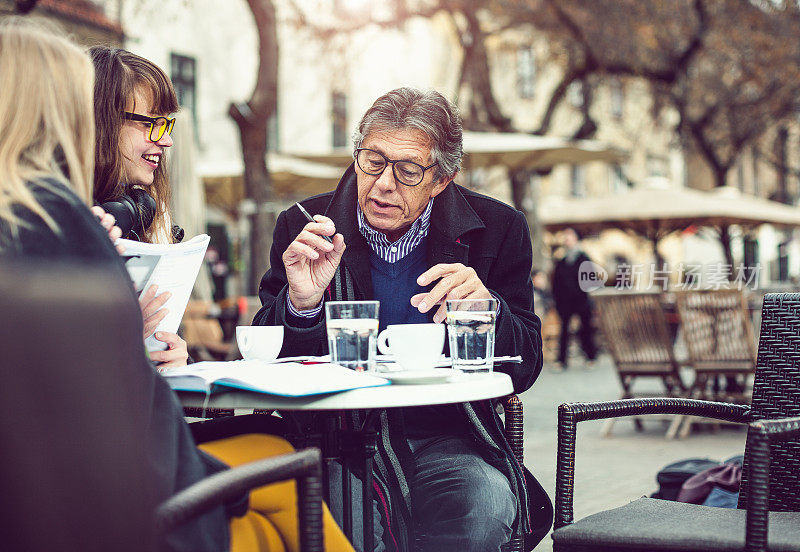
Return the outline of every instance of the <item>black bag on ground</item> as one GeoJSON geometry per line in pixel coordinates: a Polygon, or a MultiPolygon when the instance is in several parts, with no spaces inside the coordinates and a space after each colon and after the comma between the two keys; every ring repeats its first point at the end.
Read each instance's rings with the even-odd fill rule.
{"type": "Polygon", "coordinates": [[[675,501],[679,493],[684,482],[691,477],[709,468],[719,465],[719,461],[709,459],[693,458],[678,461],[667,465],[658,472],[656,479],[659,486],[659,490],[650,496],[656,498],[675,501]]]}

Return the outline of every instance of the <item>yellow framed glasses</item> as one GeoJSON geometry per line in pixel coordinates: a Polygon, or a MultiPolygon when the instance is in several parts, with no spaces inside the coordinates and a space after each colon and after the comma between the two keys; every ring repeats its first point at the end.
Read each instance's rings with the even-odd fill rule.
{"type": "Polygon", "coordinates": [[[124,112],[123,119],[128,120],[147,123],[149,124],[149,129],[148,136],[150,141],[157,142],[162,138],[165,132],[170,135],[175,123],[175,118],[161,117],[150,117],[130,112],[124,112]]]}

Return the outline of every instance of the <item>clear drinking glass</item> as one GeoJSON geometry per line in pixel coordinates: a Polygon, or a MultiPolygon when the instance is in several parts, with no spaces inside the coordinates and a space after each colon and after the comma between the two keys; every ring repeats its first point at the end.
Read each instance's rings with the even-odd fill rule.
{"type": "Polygon", "coordinates": [[[331,361],[356,371],[375,371],[375,366],[379,301],[330,301],[325,304],[327,334],[331,361]]]}
{"type": "Polygon", "coordinates": [[[493,368],[497,299],[478,299],[446,300],[447,319],[446,317],[450,352],[453,367],[469,373],[484,372],[491,372],[493,368]]]}

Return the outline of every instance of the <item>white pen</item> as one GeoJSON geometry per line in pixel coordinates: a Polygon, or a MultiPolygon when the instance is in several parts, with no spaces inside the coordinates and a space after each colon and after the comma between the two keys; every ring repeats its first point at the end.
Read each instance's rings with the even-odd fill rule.
{"type": "MultiPolygon", "coordinates": [[[[296,202],[295,204],[301,212],[306,217],[309,222],[316,222],[306,209],[304,209],[300,203],[296,202]]],[[[332,243],[332,241],[330,237],[326,235],[322,235],[321,237],[323,237],[327,242],[332,243]]]]}

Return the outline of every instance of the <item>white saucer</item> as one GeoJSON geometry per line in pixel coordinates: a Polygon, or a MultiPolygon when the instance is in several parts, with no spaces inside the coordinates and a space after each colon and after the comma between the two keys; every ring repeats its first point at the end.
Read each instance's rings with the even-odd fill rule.
{"type": "Polygon", "coordinates": [[[378,373],[379,376],[389,380],[394,384],[424,384],[445,382],[457,372],[450,369],[431,369],[429,370],[412,370],[388,372],[378,373]]]}

